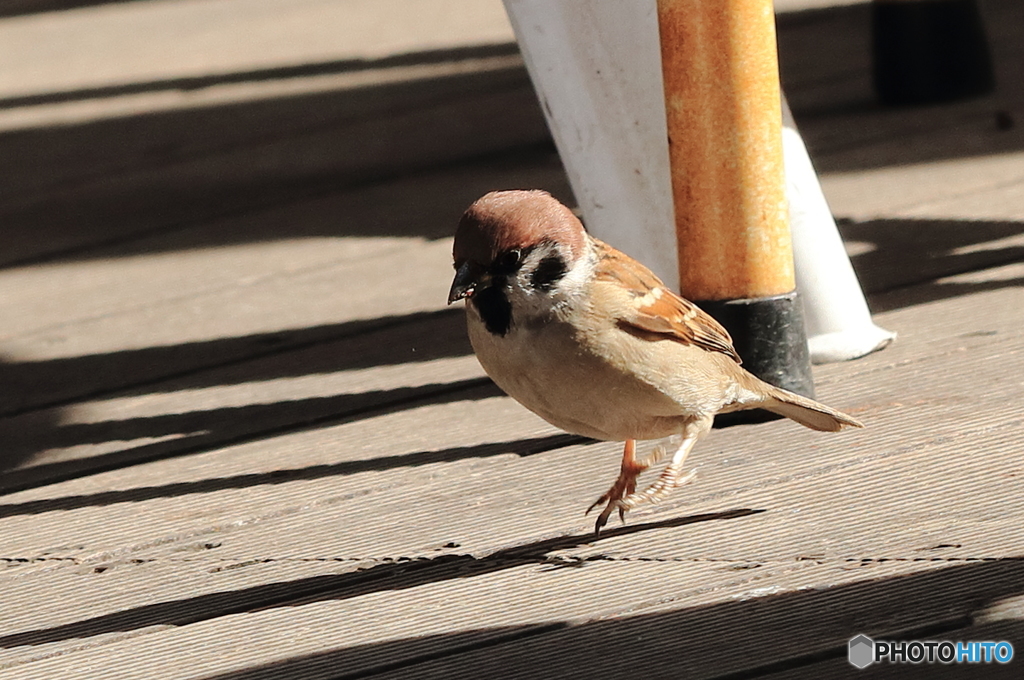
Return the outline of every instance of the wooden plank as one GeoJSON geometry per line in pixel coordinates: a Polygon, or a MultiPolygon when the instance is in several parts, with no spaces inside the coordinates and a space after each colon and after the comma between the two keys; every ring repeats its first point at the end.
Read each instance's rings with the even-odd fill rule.
{"type": "MultiPolygon", "coordinates": [[[[244,291],[336,269],[336,300],[319,301],[355,305],[367,297],[358,275],[367,276],[367,269],[345,272],[342,268],[371,260],[379,270],[386,266],[378,258],[396,255],[401,249],[422,250],[423,243],[451,235],[462,209],[490,187],[506,183],[549,186],[565,195],[565,177],[553,155],[545,154],[484,166],[471,164],[424,176],[370,186],[357,191],[339,191],[325,197],[300,201],[272,209],[257,209],[246,215],[178,227],[138,240],[97,246],[77,262],[3,270],[2,275],[8,294],[0,304],[9,321],[3,333],[6,340],[68,325],[113,316],[190,297],[239,289],[244,291]],[[361,297],[341,295],[347,281],[364,292],[361,297]]],[[[402,293],[421,296],[431,288],[430,271],[420,277],[418,260],[397,261],[408,268],[402,293]]],[[[280,316],[287,308],[274,310],[280,316]]]]}
{"type": "Polygon", "coordinates": [[[0,22],[1,56],[8,67],[0,84],[0,97],[40,93],[69,93],[96,87],[172,81],[190,77],[233,74],[264,68],[362,59],[513,41],[511,28],[499,0],[484,0],[468,11],[458,0],[378,0],[325,6],[316,0],[294,0],[283,5],[275,0],[224,0],[219,3],[197,5],[159,2],[139,5],[92,2],[88,0],[7,0],[0,12],[3,17],[23,15],[19,20],[0,22]]]}
{"type": "Polygon", "coordinates": [[[238,285],[195,295],[126,309],[119,313],[85,320],[60,328],[49,328],[6,340],[1,346],[7,355],[11,389],[4,394],[6,412],[22,412],[41,405],[65,403],[76,398],[105,394],[131,386],[255,356],[277,353],[291,346],[300,348],[315,341],[342,338],[376,326],[387,327],[415,314],[443,308],[444,287],[450,271],[448,243],[436,242],[406,249],[403,265],[410,267],[417,286],[408,290],[390,285],[371,297],[337,294],[338,277],[367,281],[392,259],[379,255],[291,276],[271,277],[248,286],[238,285]]]}
{"type": "Polygon", "coordinates": [[[365,87],[226,104],[0,135],[0,148],[8,162],[0,174],[5,179],[6,195],[0,195],[0,212],[7,242],[1,262],[6,265],[35,262],[47,257],[72,255],[95,244],[113,243],[199,222],[239,214],[437,166],[550,142],[532,90],[521,66],[511,69],[426,78],[405,84],[383,81],[380,88],[365,87]]]}
{"type": "MultiPolygon", "coordinates": [[[[473,551],[495,550],[518,535],[527,516],[552,531],[553,517],[564,510],[574,525],[580,523],[583,498],[571,495],[537,505],[536,495],[555,496],[540,481],[551,474],[551,463],[542,452],[564,445],[567,439],[531,414],[513,407],[505,398],[495,398],[425,406],[327,428],[276,437],[201,454],[142,465],[4,496],[4,556],[30,558],[41,556],[94,560],[169,548],[168,542],[191,541],[200,536],[236,534],[240,542],[221,552],[242,561],[275,553],[264,534],[273,527],[290,528],[272,540],[286,554],[305,554],[322,540],[323,555],[346,553],[374,557],[430,555],[437,546],[453,542],[473,551]],[[297,532],[296,515],[307,516],[311,527],[346,527],[342,535],[297,532]],[[511,491],[504,487],[505,475],[518,475],[533,486],[511,491]],[[383,533],[380,524],[384,511],[400,513],[383,533]],[[484,545],[468,547],[469,536],[491,536],[484,545]],[[454,504],[461,516],[456,525],[444,518],[454,504]],[[542,458],[523,467],[515,454],[542,458]],[[521,505],[521,509],[500,520],[490,516],[521,505]],[[489,424],[484,428],[459,425],[467,419],[489,424]],[[69,544],[68,520],[78,527],[69,544]],[[135,521],[139,512],[145,512],[146,522],[135,521]],[[259,523],[254,534],[247,527],[259,523]]],[[[603,445],[613,465],[616,446],[603,445]]],[[[586,456],[586,446],[574,455],[586,456]]]]}
{"type": "MultiPolygon", "coordinates": [[[[213,343],[212,357],[180,350],[177,358],[190,362],[181,378],[148,384],[128,392],[0,419],[0,436],[8,443],[4,458],[9,471],[0,485],[5,490],[52,481],[71,474],[71,460],[101,469],[208,448],[220,444],[348,419],[406,403],[463,399],[462,391],[484,387],[484,394],[495,395],[468,346],[461,312],[455,310],[395,318],[390,325],[379,322],[373,330],[330,342],[291,341],[297,348],[285,353],[271,342],[258,359],[226,361],[215,353],[224,343],[213,343]],[[201,359],[212,363],[219,359],[228,365],[201,371],[201,359]]],[[[103,360],[93,362],[94,373],[86,360],[58,362],[73,367],[88,376],[102,373],[103,360]]],[[[142,350],[134,360],[145,365],[158,352],[142,350]]],[[[59,384],[61,371],[39,372],[59,384]]],[[[255,341],[247,349],[259,357],[260,345],[255,341]]]]}
{"type": "MultiPolygon", "coordinates": [[[[1017,221],[990,221],[975,219],[969,221],[905,218],[885,219],[842,223],[840,230],[845,240],[859,250],[851,258],[863,289],[869,293],[880,293],[915,284],[1019,261],[1024,254],[1024,224],[1017,221]],[[905,254],[912,248],[916,255],[908,262],[905,254]]],[[[971,203],[987,194],[982,192],[969,197],[971,203]]],[[[1015,210],[1004,201],[1000,208],[1015,210]]],[[[886,310],[876,304],[873,308],[876,312],[886,310]]],[[[1024,203],[1019,209],[1024,216],[1024,203]]]]}
{"type": "MultiPolygon", "coordinates": [[[[652,574],[649,564],[597,563],[587,568],[588,578],[582,579],[580,570],[513,561],[480,565],[480,570],[435,572],[425,569],[410,571],[389,583],[376,580],[367,593],[327,593],[306,604],[267,609],[152,632],[63,655],[12,665],[0,672],[0,677],[37,678],[56,672],[74,657],[85,678],[97,660],[121,654],[126,677],[202,677],[329,650],[352,648],[353,654],[332,661],[334,677],[375,668],[383,662],[415,657],[425,651],[496,638],[527,628],[545,629],[555,621],[577,616],[588,617],[631,606],[638,599],[656,599],[672,586],[689,590],[710,571],[707,565],[671,564],[652,574]],[[191,664],[166,664],[184,644],[204,651],[202,667],[191,664]],[[493,625],[480,626],[481,616],[490,611],[493,625]],[[558,602],[562,611],[553,619],[552,602],[558,602]],[[625,581],[636,584],[630,590],[614,586],[625,581]],[[589,597],[595,588],[601,588],[603,598],[589,597]],[[445,633],[457,633],[447,640],[445,633]]],[[[729,575],[731,581],[747,581],[748,577],[729,575]]],[[[7,664],[19,661],[5,654],[7,664]]]]}
{"type": "Polygon", "coordinates": [[[0,22],[8,67],[0,84],[0,158],[0,220],[6,232],[2,263],[24,262],[199,221],[334,190],[341,186],[548,141],[549,137],[501,4],[495,0],[469,11],[454,11],[451,1],[358,3],[332,9],[301,2],[285,7],[262,0],[234,0],[246,20],[227,20],[220,8],[118,5],[75,12],[51,12],[0,22]],[[41,34],[60,47],[34,58],[41,34]],[[181,50],[185,59],[167,58],[181,50]],[[381,22],[382,11],[396,14],[381,22]]]}
{"type": "MultiPolygon", "coordinates": [[[[829,671],[842,671],[845,660],[803,665],[801,659],[843,650],[852,630],[881,635],[898,629],[885,628],[897,621],[907,623],[907,602],[914,602],[915,614],[924,624],[962,620],[976,607],[979,585],[990,593],[1018,592],[1022,569],[1020,563],[989,563],[952,568],[880,573],[873,579],[834,583],[832,574],[820,579],[821,587],[813,587],[818,568],[797,572],[805,585],[785,594],[767,592],[751,597],[730,597],[731,593],[711,605],[687,607],[680,602],[656,612],[632,611],[628,615],[576,625],[462,653],[438,654],[436,658],[381,674],[382,678],[414,678],[535,677],[539,674],[604,678],[626,677],[638,673],[650,678],[776,678],[769,663],[798,665],[797,670],[779,675],[784,678],[849,677],[841,672],[833,676],[829,671]]],[[[256,669],[250,678],[301,677],[297,672],[311,660],[299,658],[256,669]]],[[[320,662],[347,657],[345,650],[321,655],[320,662]]],[[[1015,638],[1019,639],[1020,626],[1014,626],[1015,638]]],[[[881,671],[877,666],[860,673],[881,671]]],[[[217,678],[241,677],[224,674],[217,678]]]]}
{"type": "MultiPolygon", "coordinates": [[[[133,629],[134,635],[81,641],[62,655],[52,643],[6,652],[0,677],[41,678],[74,666],[88,678],[98,676],[103,659],[123,659],[126,678],[238,677],[339,677],[371,672],[387,677],[486,677],[506,668],[501,677],[534,677],[542,669],[568,676],[574,668],[590,677],[619,677],[639,667],[652,677],[716,677],[768,667],[776,659],[804,659],[810,652],[830,652],[848,639],[851,625],[882,638],[888,625],[908,623],[906,596],[914,596],[916,618],[927,623],[962,620],[977,607],[979,595],[988,598],[1019,591],[1020,564],[986,563],[951,568],[887,566],[869,579],[825,565],[772,565],[759,572],[706,563],[594,562],[574,568],[509,560],[441,571],[430,566],[393,573],[390,580],[369,579],[365,572],[348,586],[312,595],[307,601],[238,613],[210,620],[133,629]],[[204,664],[167,664],[168,658],[179,658],[188,649],[204,649],[204,664]],[[298,639],[287,631],[305,631],[298,639]]],[[[102,623],[131,629],[131,616],[102,623]]],[[[42,635],[61,636],[74,630],[42,631],[42,635]]],[[[177,621],[168,607],[163,620],[177,621]]]]}
{"type": "Polygon", "coordinates": [[[210,223],[133,243],[94,251],[95,258],[76,263],[0,271],[0,281],[9,293],[0,304],[0,310],[8,321],[0,345],[6,389],[0,396],[0,412],[17,412],[146,383],[186,372],[330,340],[400,321],[402,315],[442,309],[451,274],[449,241],[433,240],[451,233],[462,209],[487,188],[509,182],[565,188],[561,168],[548,157],[488,167],[466,166],[416,180],[408,179],[239,218],[210,223]],[[400,284],[366,287],[387,271],[402,272],[400,284]],[[167,254],[138,256],[139,251],[167,254]]]}
{"type": "Polygon", "coordinates": [[[1009,329],[1004,325],[998,323],[990,328],[994,318],[1013,318],[1015,302],[1012,296],[994,296],[985,298],[985,304],[994,306],[992,314],[974,316],[969,296],[983,292],[1011,289],[1017,287],[1024,276],[1024,263],[1012,263],[988,269],[948,276],[922,285],[893,289],[884,293],[872,295],[869,299],[871,307],[881,312],[946,300],[958,300],[966,298],[965,302],[955,302],[955,315],[946,319],[949,325],[944,326],[935,315],[930,319],[923,317],[921,323],[908,330],[919,335],[925,342],[933,342],[937,339],[947,337],[963,340],[973,337],[996,336],[1009,329]]]}
{"type": "MultiPolygon", "coordinates": [[[[863,221],[872,219],[943,220],[955,219],[960,220],[996,221],[1019,220],[1023,212],[1018,187],[1024,179],[1020,152],[1011,152],[1004,149],[1002,153],[968,159],[945,160],[912,165],[822,174],[822,186],[833,210],[837,215],[863,221]],[[968,202],[971,196],[993,192],[1000,197],[998,201],[982,210],[968,202]]],[[[974,238],[978,237],[967,232],[959,238],[974,238]]]]}

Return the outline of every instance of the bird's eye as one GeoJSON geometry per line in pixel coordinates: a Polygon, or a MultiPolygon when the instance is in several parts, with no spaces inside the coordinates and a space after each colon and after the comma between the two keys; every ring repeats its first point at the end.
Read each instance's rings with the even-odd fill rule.
{"type": "Polygon", "coordinates": [[[499,257],[498,266],[501,270],[512,271],[516,269],[522,260],[522,251],[519,249],[511,249],[499,257]]]}

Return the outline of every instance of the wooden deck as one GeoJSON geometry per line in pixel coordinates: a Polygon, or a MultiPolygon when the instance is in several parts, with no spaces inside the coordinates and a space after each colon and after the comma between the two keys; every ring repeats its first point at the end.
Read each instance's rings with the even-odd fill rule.
{"type": "MultiPolygon", "coordinates": [[[[1023,659],[987,667],[881,666],[857,672],[845,660],[850,637],[1011,641],[1024,656],[1024,85],[1024,9],[1018,0],[983,1],[1002,87],[985,99],[913,110],[884,110],[871,103],[866,4],[779,17],[784,83],[880,324],[900,333],[893,347],[859,361],[816,368],[818,396],[865,421],[866,430],[829,436],[779,422],[717,430],[693,453],[698,479],[659,506],[640,510],[595,541],[583,511],[615,477],[620,445],[585,442],[557,431],[503,396],[484,376],[467,345],[460,310],[445,308],[453,225],[467,203],[491,188],[541,187],[572,200],[514,48],[440,45],[414,56],[356,63],[339,59],[285,72],[255,69],[235,78],[164,74],[132,89],[90,83],[59,96],[0,94],[0,626],[0,678],[264,679],[577,677],[646,678],[1020,677],[1023,659]]],[[[25,1],[26,13],[0,17],[0,33],[63,17],[29,12],[55,3],[25,1]]],[[[76,11],[140,11],[150,3],[115,3],[76,11]]]]}

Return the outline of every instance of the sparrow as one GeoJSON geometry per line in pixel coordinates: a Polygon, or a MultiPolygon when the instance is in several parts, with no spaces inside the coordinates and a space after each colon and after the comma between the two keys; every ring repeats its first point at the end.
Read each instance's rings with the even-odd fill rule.
{"type": "Polygon", "coordinates": [[[519,403],[554,426],[588,438],[625,442],[618,478],[588,510],[605,503],[594,525],[597,536],[615,510],[623,521],[625,513],[643,503],[659,501],[696,476],[683,470],[687,456],[697,441],[710,431],[715,414],[761,407],[815,430],[832,431],[863,426],[859,421],[826,405],[766,383],[744,369],[727,331],[702,309],[673,292],[644,265],[588,234],[573,212],[544,191],[516,191],[489,192],[470,206],[458,222],[453,249],[455,274],[447,303],[465,300],[468,335],[478,360],[492,380],[519,403]],[[679,434],[681,441],[655,482],[637,492],[638,475],[668,453],[659,446],[648,460],[637,459],[635,441],[660,439],[679,434]]]}

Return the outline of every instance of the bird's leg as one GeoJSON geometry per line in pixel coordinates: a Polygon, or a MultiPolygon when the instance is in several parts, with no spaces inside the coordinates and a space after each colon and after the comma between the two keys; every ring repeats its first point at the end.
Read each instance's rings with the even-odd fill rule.
{"type": "Polygon", "coordinates": [[[654,482],[641,492],[632,491],[627,495],[617,501],[620,514],[632,509],[645,502],[656,503],[668,496],[672,490],[689,482],[696,476],[696,469],[684,474],[683,469],[687,456],[700,437],[702,432],[687,433],[668,464],[654,482]]]}
{"type": "Polygon", "coordinates": [[[656,447],[655,451],[647,460],[641,461],[636,458],[636,445],[635,440],[626,440],[619,475],[611,487],[587,509],[586,514],[602,503],[607,503],[597,519],[595,525],[595,532],[599,535],[601,529],[605,525],[613,510],[618,509],[620,520],[624,521],[624,513],[626,508],[620,505],[622,499],[635,495],[637,477],[651,465],[659,461],[666,453],[664,447],[656,447]]]}
{"type": "Polygon", "coordinates": [[[641,472],[662,458],[666,452],[663,447],[657,447],[650,459],[640,462],[635,459],[635,443],[627,441],[619,477],[613,485],[590,509],[607,500],[607,505],[597,519],[595,526],[595,534],[599,535],[613,509],[618,509],[620,518],[624,520],[624,513],[646,502],[656,503],[666,497],[672,490],[689,482],[696,476],[696,469],[684,474],[683,469],[688,454],[699,439],[709,432],[713,423],[713,416],[692,421],[685,426],[682,433],[683,439],[668,464],[655,481],[641,492],[636,492],[636,479],[641,472]]]}

